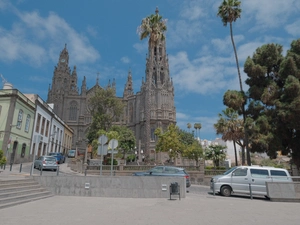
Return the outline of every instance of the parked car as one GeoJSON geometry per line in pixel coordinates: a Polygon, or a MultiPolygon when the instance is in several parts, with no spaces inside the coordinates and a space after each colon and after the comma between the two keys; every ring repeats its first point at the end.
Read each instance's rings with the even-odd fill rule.
{"type": "Polygon", "coordinates": [[[170,166],[157,166],[147,171],[140,172],[136,172],[131,175],[138,176],[181,176],[186,178],[186,187],[190,187],[191,186],[190,177],[188,173],[182,168],[170,166]]]}
{"type": "Polygon", "coordinates": [[[52,156],[56,158],[59,165],[60,164],[65,162],[65,157],[62,153],[58,152],[52,152],[47,155],[52,156]]]}
{"type": "Polygon", "coordinates": [[[55,157],[49,156],[41,156],[39,157],[34,162],[34,168],[36,168],[40,170],[47,169],[56,171],[58,167],[57,161],[55,157]]]}
{"type": "Polygon", "coordinates": [[[227,171],[222,175],[218,175],[211,178],[210,186],[211,190],[222,195],[227,197],[234,193],[250,194],[250,185],[252,194],[258,195],[267,196],[266,182],[280,181],[281,182],[292,182],[289,172],[285,169],[271,167],[255,166],[237,166],[239,167],[234,167],[227,171]]]}
{"type": "Polygon", "coordinates": [[[76,150],[69,150],[67,154],[67,157],[70,158],[75,158],[76,150]]]}

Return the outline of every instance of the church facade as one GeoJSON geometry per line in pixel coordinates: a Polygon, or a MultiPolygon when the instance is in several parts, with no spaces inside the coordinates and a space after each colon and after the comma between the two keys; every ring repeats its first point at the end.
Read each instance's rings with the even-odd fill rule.
{"type": "MultiPolygon", "coordinates": [[[[155,129],[161,127],[164,131],[171,123],[176,124],[176,110],[174,104],[174,88],[172,80],[169,73],[169,65],[166,50],[166,43],[164,39],[153,46],[149,42],[148,53],[146,57],[145,81],[143,77],[139,92],[134,93],[132,75],[131,71],[129,71],[122,96],[116,96],[122,99],[125,105],[122,117],[118,123],[121,125],[125,125],[133,131],[137,141],[136,146],[141,150],[147,148],[147,141],[149,147],[148,152],[144,153],[153,158],[156,140],[154,133],[155,129]],[[147,112],[150,118],[147,126],[147,112]]],[[[99,86],[98,77],[95,85],[88,90],[85,76],[79,89],[76,67],[75,65],[72,71],[69,66],[69,55],[66,45],[65,48],[61,51],[57,65],[55,67],[51,85],[49,86],[47,103],[54,103],[54,112],[69,126],[74,130],[72,148],[77,148],[82,151],[86,148],[86,136],[89,127],[92,121],[92,117],[88,109],[88,100],[94,93],[97,88],[107,88],[99,86]]],[[[108,87],[116,88],[115,79],[112,84],[108,83],[108,87]]]]}

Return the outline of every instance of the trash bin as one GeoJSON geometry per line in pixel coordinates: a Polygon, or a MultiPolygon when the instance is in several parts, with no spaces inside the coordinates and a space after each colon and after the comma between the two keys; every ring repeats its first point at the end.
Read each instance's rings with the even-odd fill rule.
{"type": "Polygon", "coordinates": [[[176,182],[174,182],[170,184],[170,199],[171,201],[171,196],[174,195],[179,195],[179,200],[180,198],[180,185],[176,182]]]}

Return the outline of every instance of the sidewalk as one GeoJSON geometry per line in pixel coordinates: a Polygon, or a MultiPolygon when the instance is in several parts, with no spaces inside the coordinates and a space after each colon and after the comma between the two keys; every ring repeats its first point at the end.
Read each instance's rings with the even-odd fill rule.
{"type": "Polygon", "coordinates": [[[57,196],[20,205],[0,210],[1,224],[6,225],[54,225],[52,224],[63,225],[102,224],[123,225],[179,225],[188,224],[195,225],[199,224],[208,225],[230,225],[234,224],[251,225],[263,225],[267,224],[278,225],[276,224],[294,225],[299,224],[300,217],[299,212],[299,204],[295,203],[281,203],[262,200],[255,200],[236,198],[227,198],[219,196],[204,196],[193,194],[189,194],[185,199],[177,200],[145,198],[108,198],[57,196]]]}
{"type": "MultiPolygon", "coordinates": [[[[28,171],[28,167],[29,168],[31,168],[32,163],[30,162],[25,162],[27,163],[22,163],[21,173],[20,170],[21,164],[13,164],[11,168],[10,169],[10,165],[6,165],[5,170],[3,169],[5,168],[0,169],[0,180],[3,179],[9,179],[22,178],[30,176],[30,169],[28,171]],[[26,169],[25,169],[23,168],[27,168],[27,171],[26,169]]],[[[85,174],[78,173],[70,169],[70,167],[68,167],[67,163],[62,163],[64,164],[59,164],[59,172],[69,175],[79,175],[83,176],[85,174]]],[[[34,171],[35,171],[36,174],[36,168],[34,171]]]]}

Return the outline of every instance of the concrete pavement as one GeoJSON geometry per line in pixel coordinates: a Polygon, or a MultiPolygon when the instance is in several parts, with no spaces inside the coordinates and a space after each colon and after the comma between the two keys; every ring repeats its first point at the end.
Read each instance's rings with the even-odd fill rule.
{"type": "Polygon", "coordinates": [[[159,199],[104,198],[80,197],[71,197],[57,196],[24,204],[0,210],[1,225],[54,225],[62,225],[103,224],[126,225],[170,225],[199,224],[222,225],[226,224],[261,225],[269,224],[276,225],[294,225],[299,224],[300,218],[299,211],[300,205],[296,203],[279,203],[262,200],[253,200],[241,198],[226,198],[219,196],[205,196],[190,194],[184,199],[179,200],[159,199]]]}
{"type": "MultiPolygon", "coordinates": [[[[157,225],[208,224],[212,225],[225,224],[234,224],[251,225],[270,224],[274,225],[278,224],[293,225],[299,224],[300,218],[299,212],[300,208],[300,203],[272,202],[262,199],[256,199],[232,197],[228,198],[219,196],[206,195],[193,193],[186,194],[186,198],[171,200],[167,199],[147,198],[115,198],[83,197],[57,196],[20,205],[0,210],[1,225],[30,225],[41,224],[46,225],[51,224],[64,225],[101,224],[136,225],[157,225]]],[[[4,178],[27,177],[29,173],[19,172],[17,164],[12,171],[6,170],[0,174],[0,178],[4,178]]],[[[61,164],[61,171],[65,173],[75,173],[67,167],[67,164],[61,164]]]]}

